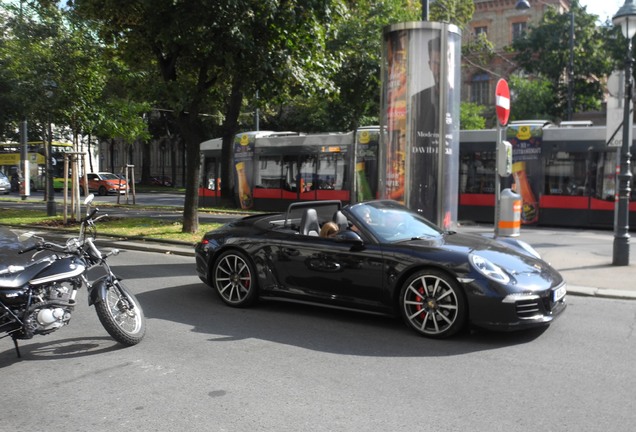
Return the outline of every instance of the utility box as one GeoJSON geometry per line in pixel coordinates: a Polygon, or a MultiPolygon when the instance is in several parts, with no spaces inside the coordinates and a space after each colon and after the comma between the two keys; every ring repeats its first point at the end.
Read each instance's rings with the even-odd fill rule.
{"type": "Polygon", "coordinates": [[[497,233],[500,236],[514,237],[520,235],[522,199],[521,195],[514,192],[509,188],[507,188],[501,191],[499,211],[500,213],[498,222],[497,233]]]}

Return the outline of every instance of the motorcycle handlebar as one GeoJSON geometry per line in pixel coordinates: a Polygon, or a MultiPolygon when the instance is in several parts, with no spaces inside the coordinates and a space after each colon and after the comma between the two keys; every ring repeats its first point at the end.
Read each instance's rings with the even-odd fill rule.
{"type": "Polygon", "coordinates": [[[34,244],[36,245],[33,245],[24,249],[19,250],[18,253],[18,254],[22,254],[38,249],[39,244],[34,244]]]}

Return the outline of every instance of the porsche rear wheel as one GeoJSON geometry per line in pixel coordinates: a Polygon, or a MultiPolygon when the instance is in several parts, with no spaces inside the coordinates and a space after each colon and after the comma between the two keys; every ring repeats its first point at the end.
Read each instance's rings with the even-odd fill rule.
{"type": "Polygon", "coordinates": [[[405,283],[401,289],[400,298],[401,313],[406,323],[417,332],[425,336],[433,338],[443,338],[452,336],[462,329],[466,321],[467,310],[464,295],[456,281],[441,271],[429,269],[420,271],[411,276],[405,283]]]}
{"type": "Polygon", "coordinates": [[[243,307],[248,306],[254,303],[257,297],[256,275],[249,260],[243,253],[236,251],[227,251],[220,256],[216,261],[213,267],[212,280],[213,286],[223,301],[230,306],[237,307],[243,307]]]}

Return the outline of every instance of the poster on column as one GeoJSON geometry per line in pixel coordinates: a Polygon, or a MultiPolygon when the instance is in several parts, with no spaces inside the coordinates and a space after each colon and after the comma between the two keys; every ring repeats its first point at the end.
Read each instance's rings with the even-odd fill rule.
{"type": "Polygon", "coordinates": [[[421,30],[413,34],[411,42],[414,47],[418,47],[418,58],[413,57],[411,63],[414,75],[412,75],[412,90],[410,111],[412,124],[411,131],[411,151],[409,159],[409,171],[412,177],[409,182],[409,207],[418,211],[432,221],[436,221],[440,140],[439,120],[440,94],[441,39],[438,32],[430,30],[421,30]]]}
{"type": "Polygon", "coordinates": [[[383,196],[404,203],[405,179],[406,126],[407,94],[407,50],[406,43],[408,34],[404,31],[396,31],[385,35],[385,40],[387,67],[386,106],[387,129],[385,153],[386,157],[386,170],[383,196]]]}

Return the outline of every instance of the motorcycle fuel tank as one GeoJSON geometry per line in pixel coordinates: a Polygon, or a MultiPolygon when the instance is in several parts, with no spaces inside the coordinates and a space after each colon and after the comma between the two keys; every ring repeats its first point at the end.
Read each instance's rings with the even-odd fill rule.
{"type": "Polygon", "coordinates": [[[68,258],[63,258],[56,261],[50,266],[40,273],[29,282],[33,285],[37,285],[70,279],[81,275],[86,269],[84,262],[74,257],[66,257],[68,258]]]}

